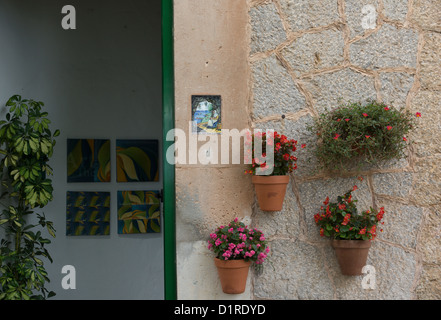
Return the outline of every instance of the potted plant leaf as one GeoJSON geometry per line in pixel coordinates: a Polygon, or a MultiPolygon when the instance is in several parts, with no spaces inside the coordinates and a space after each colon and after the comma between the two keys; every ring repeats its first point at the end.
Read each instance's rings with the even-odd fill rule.
{"type": "MultiPolygon", "coordinates": [[[[415,126],[415,115],[405,110],[400,110],[377,101],[370,101],[364,104],[359,102],[343,104],[332,110],[324,112],[314,120],[314,124],[307,129],[319,137],[313,153],[316,157],[321,168],[326,170],[339,172],[352,168],[359,169],[366,164],[380,164],[385,161],[401,159],[405,156],[404,151],[408,145],[406,136],[415,126]]],[[[420,117],[421,113],[416,113],[416,117],[420,117]]]]}
{"type": "Polygon", "coordinates": [[[214,261],[217,268],[222,287],[224,293],[233,294],[239,294],[245,291],[248,272],[251,264],[257,267],[261,267],[270,251],[264,235],[261,231],[255,228],[250,228],[236,218],[225,226],[223,225],[217,228],[214,232],[210,234],[210,238],[208,241],[208,248],[216,254],[214,261]]]}
{"type": "MultiPolygon", "coordinates": [[[[358,186],[354,186],[352,190],[349,191],[342,196],[337,196],[337,202],[330,202],[328,196],[324,201],[319,213],[314,215],[315,223],[320,227],[320,235],[332,239],[331,245],[335,250],[337,258],[342,274],[347,275],[358,275],[362,274],[362,269],[366,264],[371,241],[374,240],[377,234],[377,226],[379,223],[383,224],[384,206],[378,211],[371,208],[360,213],[358,213],[356,205],[357,200],[352,198],[352,191],[356,190],[358,186]]],[[[378,231],[382,232],[382,228],[378,231]]]]}
{"type": "Polygon", "coordinates": [[[244,172],[247,174],[251,174],[256,193],[258,203],[261,210],[266,211],[280,211],[283,207],[283,203],[286,192],[286,188],[289,182],[289,174],[297,169],[296,158],[292,153],[296,151],[297,147],[297,141],[293,139],[289,139],[284,135],[274,132],[270,134],[260,131],[248,136],[245,145],[249,147],[246,156],[251,157],[251,163],[249,169],[244,172]]]}
{"type": "Polygon", "coordinates": [[[53,174],[48,162],[52,155],[55,142],[54,138],[60,134],[58,129],[53,134],[49,128],[50,121],[47,112],[42,111],[43,103],[32,100],[23,99],[18,95],[13,95],[6,104],[7,109],[6,120],[0,121],[0,169],[2,173],[2,204],[4,208],[0,214],[0,226],[4,228],[5,237],[0,242],[0,299],[15,300],[44,299],[55,295],[44,287],[49,280],[42,258],[46,258],[52,262],[51,256],[45,246],[50,243],[39,228],[45,228],[51,236],[55,237],[55,231],[52,222],[46,219],[44,213],[35,211],[36,208],[44,208],[53,197],[52,181],[47,177],[53,174]],[[30,217],[35,214],[37,219],[30,217]],[[37,224],[30,223],[37,220],[37,224]]]}

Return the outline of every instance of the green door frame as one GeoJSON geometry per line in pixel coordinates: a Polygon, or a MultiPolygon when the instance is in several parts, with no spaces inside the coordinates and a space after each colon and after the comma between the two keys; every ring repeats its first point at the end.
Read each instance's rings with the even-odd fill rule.
{"type": "Polygon", "coordinates": [[[167,162],[166,155],[166,150],[175,142],[166,140],[167,132],[175,127],[174,114],[174,57],[173,16],[173,0],[162,0],[161,8],[162,24],[162,80],[163,84],[162,88],[163,120],[163,179],[164,225],[164,287],[166,300],[177,300],[176,244],[175,203],[175,165],[167,162]]]}

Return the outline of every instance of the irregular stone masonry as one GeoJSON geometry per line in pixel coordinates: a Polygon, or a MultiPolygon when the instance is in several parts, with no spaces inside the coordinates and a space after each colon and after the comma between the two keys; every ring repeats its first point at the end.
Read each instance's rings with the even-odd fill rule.
{"type": "Polygon", "coordinates": [[[257,128],[272,128],[308,146],[297,151],[299,169],[292,176],[283,211],[271,213],[262,212],[255,206],[252,221],[267,234],[272,247],[271,264],[253,279],[255,299],[441,299],[441,146],[441,16],[441,2],[436,0],[249,0],[251,89],[249,106],[250,122],[257,128]],[[334,107],[340,100],[362,101],[371,98],[381,100],[396,107],[423,113],[418,126],[409,138],[410,144],[407,158],[358,172],[352,171],[337,177],[316,170],[315,162],[307,147],[316,140],[306,130],[306,126],[325,109],[334,107]],[[384,232],[379,234],[371,249],[368,262],[376,268],[377,289],[361,289],[362,277],[347,277],[340,274],[333,252],[328,242],[319,236],[313,218],[326,196],[334,197],[350,189],[354,184],[360,186],[355,195],[359,202],[359,209],[378,208],[382,206],[386,208],[384,232]],[[363,28],[363,22],[371,11],[362,9],[368,4],[375,9],[376,19],[372,29],[363,28]],[[360,176],[364,178],[362,182],[356,179],[360,176]]]}

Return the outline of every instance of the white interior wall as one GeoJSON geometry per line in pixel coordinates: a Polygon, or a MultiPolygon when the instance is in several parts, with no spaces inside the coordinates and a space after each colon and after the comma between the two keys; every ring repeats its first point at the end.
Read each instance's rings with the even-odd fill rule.
{"type": "Polygon", "coordinates": [[[43,210],[49,220],[54,221],[57,236],[49,247],[54,263],[45,263],[51,281],[48,288],[57,292],[55,299],[162,299],[164,295],[163,282],[163,234],[131,235],[117,235],[117,190],[144,190],[159,189],[162,184],[162,171],[158,183],[116,183],[115,142],[117,138],[159,139],[161,148],[162,129],[161,66],[161,27],[160,0],[150,1],[135,0],[125,1],[69,1],[76,8],[77,30],[64,30],[61,26],[63,2],[52,0],[0,0],[0,93],[1,117],[5,114],[4,105],[8,98],[15,94],[45,102],[53,127],[61,130],[51,163],[53,169],[54,201],[43,210]],[[68,191],[111,191],[111,236],[66,237],[66,193],[68,191]],[[104,138],[111,139],[112,178],[110,183],[67,183],[66,162],[66,138],[104,138]],[[61,271],[64,265],[73,265],[76,270],[76,290],[64,290],[60,284],[64,275],[61,271]]]}

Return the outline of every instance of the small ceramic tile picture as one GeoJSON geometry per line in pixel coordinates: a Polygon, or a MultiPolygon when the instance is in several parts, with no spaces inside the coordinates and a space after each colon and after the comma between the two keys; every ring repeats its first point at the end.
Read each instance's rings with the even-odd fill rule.
{"type": "Polygon", "coordinates": [[[118,234],[161,233],[161,206],[160,195],[159,191],[118,191],[117,199],[118,207],[118,234]]]}
{"type": "Polygon", "coordinates": [[[117,182],[142,182],[159,181],[159,140],[140,140],[134,139],[128,140],[118,139],[116,142],[116,156],[117,182]]]}
{"type": "Polygon", "coordinates": [[[192,132],[199,134],[220,134],[222,129],[221,114],[221,95],[192,95],[191,100],[191,118],[193,126],[192,127],[192,132]]]}
{"type": "Polygon", "coordinates": [[[111,169],[110,160],[110,140],[106,139],[67,139],[67,182],[110,182],[111,177],[110,173],[111,169]]]}
{"type": "Polygon", "coordinates": [[[110,235],[110,192],[96,192],[68,191],[66,195],[66,236],[86,236],[110,235]]]}

